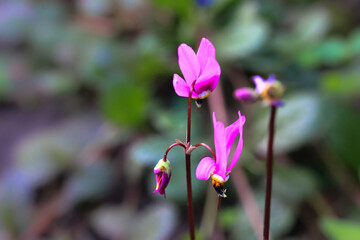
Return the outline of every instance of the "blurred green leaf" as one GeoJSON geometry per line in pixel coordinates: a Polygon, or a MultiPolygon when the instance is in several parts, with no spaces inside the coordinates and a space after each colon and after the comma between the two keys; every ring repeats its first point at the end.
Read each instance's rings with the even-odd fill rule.
{"type": "Polygon", "coordinates": [[[187,18],[190,14],[191,9],[195,6],[195,3],[191,0],[174,1],[160,0],[152,0],[153,4],[158,7],[166,9],[176,13],[177,14],[182,18],[187,18]]]}
{"type": "Polygon", "coordinates": [[[131,227],[130,239],[134,240],[141,239],[153,240],[164,239],[169,239],[174,230],[177,225],[177,214],[174,208],[170,205],[163,202],[155,205],[151,205],[137,216],[136,219],[131,227]]]}
{"type": "Polygon", "coordinates": [[[157,136],[155,137],[148,137],[137,143],[136,143],[131,147],[130,152],[131,159],[138,163],[142,166],[153,166],[159,160],[163,157],[167,147],[174,143],[174,139],[162,137],[163,136],[157,136]]]}
{"type": "MultiPolygon", "coordinates": [[[[273,237],[277,239],[291,228],[294,223],[295,219],[295,214],[294,207],[290,204],[284,201],[274,194],[272,198],[270,222],[271,221],[270,227],[270,231],[273,237]]],[[[240,208],[236,211],[232,211],[236,216],[236,217],[229,239],[256,240],[252,227],[251,227],[247,216],[242,208],[240,208]]],[[[257,202],[259,207],[263,208],[264,198],[263,192],[260,194],[256,195],[257,202]]]]}
{"type": "Polygon", "coordinates": [[[357,29],[353,31],[350,37],[349,42],[350,40],[350,44],[351,50],[349,51],[353,54],[357,54],[360,53],[360,29],[357,29]]]}
{"type": "Polygon", "coordinates": [[[232,228],[236,223],[237,214],[233,214],[238,210],[233,207],[228,207],[226,208],[220,209],[219,216],[219,222],[224,230],[228,230],[232,228]]]}
{"type": "Polygon", "coordinates": [[[322,62],[329,65],[335,65],[340,63],[344,60],[345,60],[349,57],[351,52],[349,50],[347,43],[343,40],[342,39],[333,37],[334,38],[330,38],[325,41],[323,41],[319,47],[321,52],[322,62]]]}
{"type": "Polygon", "coordinates": [[[222,31],[217,34],[214,41],[216,48],[220,58],[228,59],[232,60],[238,58],[245,57],[249,55],[260,48],[266,41],[269,30],[266,22],[261,19],[258,15],[258,6],[253,2],[251,3],[245,3],[239,7],[238,13],[230,24],[222,31]]]}
{"type": "Polygon", "coordinates": [[[341,103],[332,98],[327,101],[326,109],[324,111],[324,117],[326,120],[322,126],[324,130],[325,135],[324,136],[327,142],[332,149],[339,154],[340,159],[342,159],[342,164],[348,164],[352,169],[356,169],[360,166],[360,162],[358,157],[356,157],[360,155],[360,150],[359,146],[360,142],[360,135],[355,133],[360,132],[360,125],[358,124],[360,121],[360,117],[356,110],[350,107],[346,104],[341,103]]]}
{"type": "Polygon", "coordinates": [[[48,95],[53,96],[60,95],[65,93],[69,93],[77,88],[79,84],[71,75],[65,72],[59,71],[46,71],[39,73],[39,75],[35,76],[36,81],[34,84],[35,89],[36,87],[36,92],[39,92],[48,95]]]}
{"type": "MultiPolygon", "coordinates": [[[[319,132],[321,102],[317,94],[309,92],[298,93],[299,92],[284,99],[285,105],[278,109],[276,117],[276,130],[274,146],[274,153],[279,154],[286,153],[296,149],[314,138],[319,132]]],[[[255,123],[251,130],[251,133],[254,137],[254,142],[257,143],[257,151],[264,155],[266,154],[268,135],[268,114],[265,114],[264,108],[259,108],[262,112],[261,116],[255,123]]]]}
{"type": "Polygon", "coordinates": [[[2,61],[0,61],[0,96],[2,96],[9,90],[10,86],[10,80],[8,79],[8,75],[6,70],[5,63],[2,61]]]}
{"type": "Polygon", "coordinates": [[[145,86],[132,82],[132,79],[129,79],[125,82],[119,82],[111,84],[104,89],[101,93],[101,107],[104,114],[109,120],[113,122],[121,125],[134,127],[139,125],[144,122],[146,116],[147,94],[148,96],[145,86]]]}
{"type": "Polygon", "coordinates": [[[347,220],[334,219],[330,218],[324,218],[320,220],[320,226],[322,230],[327,237],[332,240],[354,240],[360,238],[360,222],[355,222],[347,220]]]}
{"type": "Polygon", "coordinates": [[[349,69],[351,70],[345,71],[339,71],[341,70],[333,71],[328,71],[324,72],[321,78],[321,86],[324,91],[331,94],[337,94],[345,96],[355,96],[359,93],[360,89],[360,72],[358,69],[354,70],[349,69]]]}
{"type": "Polygon", "coordinates": [[[35,184],[43,183],[52,178],[57,174],[62,171],[72,167],[77,163],[81,163],[80,160],[87,161],[95,161],[96,155],[91,155],[92,159],[87,156],[89,152],[97,150],[97,148],[106,144],[110,144],[116,140],[118,132],[113,128],[110,127],[106,128],[96,115],[87,115],[66,121],[53,128],[46,129],[41,132],[30,135],[19,144],[15,149],[15,159],[14,166],[25,172],[30,176],[31,181],[35,184]]]}
{"type": "Polygon", "coordinates": [[[316,7],[308,8],[302,11],[301,13],[297,14],[297,22],[294,28],[294,38],[297,42],[306,43],[311,43],[314,41],[320,40],[327,32],[330,26],[330,17],[328,11],[325,7],[321,6],[316,7]]]}
{"type": "Polygon", "coordinates": [[[69,206],[72,206],[83,201],[96,199],[100,199],[103,195],[109,188],[114,180],[114,167],[104,161],[91,164],[87,167],[80,169],[74,173],[67,183],[64,190],[69,206]]]}
{"type": "Polygon", "coordinates": [[[103,206],[97,209],[92,213],[91,217],[91,221],[96,230],[104,236],[113,239],[128,239],[131,227],[134,223],[134,219],[136,215],[135,209],[131,206],[126,205],[103,206]]]}
{"type": "Polygon", "coordinates": [[[308,199],[318,190],[318,185],[314,174],[312,174],[309,170],[299,167],[289,167],[279,166],[275,168],[273,179],[273,191],[275,195],[281,196],[282,199],[286,199],[290,202],[295,204],[308,199]]]}

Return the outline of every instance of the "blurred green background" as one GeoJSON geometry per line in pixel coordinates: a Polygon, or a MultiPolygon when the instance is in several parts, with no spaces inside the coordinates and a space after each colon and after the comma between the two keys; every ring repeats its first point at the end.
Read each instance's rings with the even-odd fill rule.
{"type": "MultiPolygon", "coordinates": [[[[184,41],[196,50],[201,37],[207,37],[215,45],[218,61],[222,69],[221,84],[229,118],[234,119],[239,108],[246,117],[243,153],[241,163],[259,205],[263,208],[268,109],[259,104],[245,105],[233,99],[234,88],[254,86],[250,77],[256,75],[267,76],[273,72],[286,86],[285,106],[278,110],[275,146],[275,165],[272,210],[271,232],[274,239],[294,240],[309,239],[360,240],[360,14],[360,2],[355,0],[236,1],[232,0],[80,0],[76,1],[34,0],[1,0],[0,8],[0,239],[52,239],[59,240],[82,239],[97,240],[114,239],[187,239],[186,191],[183,152],[176,148],[169,153],[173,173],[166,199],[152,193],[155,186],[154,166],[174,139],[185,140],[186,114],[186,99],[176,96],[172,86],[172,74],[180,72],[177,62],[177,46],[184,41]]],[[[228,184],[228,198],[222,201],[215,226],[208,239],[256,239],[230,177],[228,184]]],[[[208,226],[203,222],[204,204],[210,200],[206,190],[211,183],[197,180],[194,173],[196,165],[208,153],[197,149],[192,155],[193,171],[193,188],[196,227],[199,238],[205,236],[199,226],[208,226]]],[[[204,141],[213,147],[213,130],[208,101],[193,115],[192,142],[204,141]]]]}

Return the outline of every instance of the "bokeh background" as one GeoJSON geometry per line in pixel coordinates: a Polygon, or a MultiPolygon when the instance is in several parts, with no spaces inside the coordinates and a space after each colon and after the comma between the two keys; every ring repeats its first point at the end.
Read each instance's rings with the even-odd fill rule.
{"type": "Polygon", "coordinates": [[[278,110],[275,148],[276,152],[273,193],[271,231],[273,238],[290,240],[311,239],[360,240],[360,2],[356,0],[237,1],[233,0],[66,0],[1,0],[0,5],[0,240],[25,239],[59,240],[187,239],[186,190],[183,151],[175,148],[169,155],[173,172],[166,199],[152,192],[155,186],[154,166],[175,139],[185,140],[186,114],[186,99],[175,95],[172,85],[172,74],[180,72],[177,62],[177,46],[184,42],[196,49],[201,38],[206,37],[214,43],[222,72],[217,92],[193,116],[192,143],[205,142],[213,147],[213,130],[210,109],[218,109],[220,118],[227,116],[230,122],[234,120],[239,109],[246,116],[244,150],[240,161],[242,178],[233,173],[227,185],[229,197],[222,201],[220,211],[216,211],[216,195],[209,183],[195,179],[194,169],[201,158],[209,154],[199,148],[192,153],[194,205],[197,236],[206,239],[257,239],[249,223],[249,216],[241,199],[255,198],[249,202],[262,209],[264,198],[265,155],[267,136],[268,109],[260,103],[245,105],[233,99],[233,90],[240,87],[253,87],[251,77],[255,75],[266,77],[272,73],[286,85],[285,106],[278,110]]]}

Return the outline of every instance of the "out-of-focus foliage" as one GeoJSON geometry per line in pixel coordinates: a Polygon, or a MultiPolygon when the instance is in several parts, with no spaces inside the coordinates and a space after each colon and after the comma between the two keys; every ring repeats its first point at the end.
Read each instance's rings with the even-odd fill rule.
{"type": "MultiPolygon", "coordinates": [[[[172,86],[173,73],[181,73],[177,63],[177,47],[182,41],[195,49],[202,37],[206,37],[214,43],[222,73],[220,82],[223,87],[227,113],[232,118],[239,109],[247,118],[244,135],[244,151],[240,159],[259,205],[263,208],[265,159],[267,139],[268,110],[259,104],[243,105],[231,98],[236,87],[254,86],[250,78],[255,75],[266,77],[272,73],[286,86],[285,105],[278,110],[276,123],[275,158],[271,232],[275,239],[360,239],[359,226],[360,186],[360,35],[358,10],[360,5],[357,1],[301,1],[191,0],[179,1],[157,0],[88,0],[66,1],[5,0],[0,3],[0,131],[2,136],[0,147],[0,239],[107,239],[186,239],[186,194],[184,152],[176,147],[168,154],[172,167],[172,178],[166,191],[167,199],[152,193],[155,186],[154,166],[174,139],[185,140],[187,99],[176,96],[172,86]]],[[[226,185],[229,197],[222,201],[213,239],[256,239],[246,214],[230,180],[226,185]]],[[[203,107],[193,112],[192,143],[205,142],[212,146],[213,130],[207,102],[203,107]]],[[[192,153],[192,176],[196,223],[200,221],[206,201],[207,182],[195,179],[194,169],[206,152],[198,149],[192,153]]]]}

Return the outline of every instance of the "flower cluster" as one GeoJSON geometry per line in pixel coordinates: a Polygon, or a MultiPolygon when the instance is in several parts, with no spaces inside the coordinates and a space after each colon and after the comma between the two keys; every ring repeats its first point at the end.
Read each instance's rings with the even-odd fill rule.
{"type": "MultiPolygon", "coordinates": [[[[184,79],[177,74],[173,75],[173,86],[175,91],[178,96],[191,98],[197,101],[204,99],[216,88],[220,77],[221,69],[215,57],[215,49],[212,43],[207,38],[202,38],[200,45],[196,53],[192,48],[183,43],[178,48],[178,63],[184,79]]],[[[213,114],[215,154],[214,158],[208,157],[203,158],[198,165],[196,171],[196,177],[201,180],[208,180],[211,176],[213,185],[219,197],[226,197],[226,190],[224,190],[224,184],[229,178],[229,174],[241,155],[243,144],[243,126],[245,122],[245,117],[238,111],[239,118],[229,126],[225,127],[223,123],[217,120],[214,112],[213,114]],[[232,146],[237,136],[239,136],[238,144],[229,165],[228,160],[232,146]]],[[[284,90],[284,86],[271,75],[266,81],[259,76],[252,77],[257,88],[241,88],[236,90],[234,94],[237,99],[247,102],[250,102],[262,99],[266,105],[277,106],[284,105],[281,100],[284,90]]],[[[165,189],[170,181],[171,175],[170,162],[166,159],[161,159],[155,167],[154,172],[156,175],[156,188],[154,193],[158,192],[165,196],[165,189]]],[[[185,150],[190,152],[196,148],[189,143],[180,143],[185,150]]]]}

